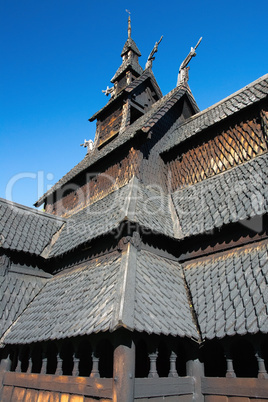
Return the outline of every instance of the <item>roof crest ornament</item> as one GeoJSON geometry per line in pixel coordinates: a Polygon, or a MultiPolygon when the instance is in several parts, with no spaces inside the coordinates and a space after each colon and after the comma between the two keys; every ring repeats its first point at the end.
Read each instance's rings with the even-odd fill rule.
{"type": "Polygon", "coordinates": [[[155,59],[154,55],[158,50],[158,46],[162,40],[163,39],[163,35],[162,35],[159,41],[155,43],[153,50],[151,51],[148,57],[145,67],[145,69],[152,68],[152,64],[154,59],[155,59]]]}
{"type": "Polygon", "coordinates": [[[131,16],[130,18],[131,13],[130,11],[126,9],[126,11],[129,15],[128,20],[128,38],[131,38],[131,16]]]}
{"type": "Polygon", "coordinates": [[[196,52],[195,51],[199,45],[202,39],[202,37],[201,36],[195,47],[191,47],[191,49],[189,53],[182,63],[181,63],[178,76],[177,82],[177,86],[184,83],[184,84],[188,82],[189,76],[189,71],[190,67],[188,67],[188,65],[192,58],[196,56],[196,52]]]}
{"type": "Polygon", "coordinates": [[[81,147],[82,145],[85,149],[87,146],[87,153],[91,152],[92,151],[94,147],[94,142],[90,139],[91,140],[87,140],[85,139],[83,144],[80,144],[81,147]]]}
{"type": "Polygon", "coordinates": [[[109,88],[109,86],[107,86],[106,90],[102,90],[102,94],[103,92],[107,97],[110,93],[111,97],[112,95],[113,97],[114,93],[115,88],[113,87],[109,88]]]}

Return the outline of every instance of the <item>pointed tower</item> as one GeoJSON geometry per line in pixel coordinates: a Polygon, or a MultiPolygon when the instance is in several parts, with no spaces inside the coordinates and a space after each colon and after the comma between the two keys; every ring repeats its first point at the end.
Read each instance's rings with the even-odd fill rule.
{"type": "Polygon", "coordinates": [[[96,121],[96,130],[94,144],[82,161],[69,172],[45,194],[35,204],[40,207],[44,202],[46,211],[66,218],[127,185],[135,177],[145,184],[154,183],[162,187],[166,187],[166,180],[163,168],[163,162],[159,155],[159,149],[156,145],[175,122],[179,124],[199,110],[188,86],[183,84],[179,85],[163,97],[152,71],[152,61],[161,39],[156,44],[148,59],[144,71],[139,64],[140,51],[131,36],[131,22],[129,17],[128,22],[128,37],[123,47],[122,54],[122,63],[111,80],[114,85],[113,88],[105,90],[105,94],[111,96],[106,105],[92,116],[89,121],[96,121]]]}
{"type": "Polygon", "coordinates": [[[128,20],[128,38],[124,45],[121,55],[122,59],[122,63],[111,80],[114,85],[115,89],[115,95],[122,89],[132,82],[136,78],[142,74],[143,70],[139,63],[139,58],[141,54],[135,42],[131,37],[131,20],[129,15],[128,20]]]}
{"type": "Polygon", "coordinates": [[[104,91],[106,95],[111,95],[111,98],[106,105],[89,119],[91,122],[97,119],[97,123],[95,141],[95,147],[100,149],[114,139],[136,120],[140,117],[157,101],[163,96],[151,70],[143,70],[139,63],[139,58],[141,54],[136,44],[131,36],[131,20],[129,15],[128,22],[128,38],[124,45],[121,53],[122,63],[111,80],[114,85],[111,89],[104,91]]]}

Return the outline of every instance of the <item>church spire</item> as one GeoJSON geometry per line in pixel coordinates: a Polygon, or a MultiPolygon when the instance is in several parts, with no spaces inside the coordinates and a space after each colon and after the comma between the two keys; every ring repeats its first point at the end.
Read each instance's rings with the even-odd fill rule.
{"type": "Polygon", "coordinates": [[[122,52],[121,51],[122,63],[120,67],[119,67],[114,76],[111,80],[112,83],[116,83],[118,80],[119,87],[116,89],[119,90],[124,86],[130,83],[130,81],[134,79],[142,74],[143,70],[139,63],[138,59],[141,55],[141,54],[136,44],[131,36],[132,27],[131,29],[131,22],[130,11],[126,10],[129,14],[128,19],[128,36],[127,40],[124,45],[122,52]],[[127,80],[124,85],[123,82],[119,83],[124,77],[127,77],[127,80]]]}
{"type": "Polygon", "coordinates": [[[131,18],[129,14],[128,21],[128,38],[131,38],[131,18]]]}

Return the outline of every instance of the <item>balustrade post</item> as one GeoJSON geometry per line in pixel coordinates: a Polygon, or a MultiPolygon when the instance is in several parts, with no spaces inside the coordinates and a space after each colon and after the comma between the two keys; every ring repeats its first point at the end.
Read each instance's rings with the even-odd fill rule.
{"type": "Polygon", "coordinates": [[[178,374],[176,368],[176,360],[177,356],[175,352],[173,351],[172,350],[170,357],[170,370],[168,376],[169,377],[178,377],[178,374]]]}
{"type": "Polygon", "coordinates": [[[226,373],[226,377],[229,378],[235,378],[236,376],[233,366],[233,360],[231,356],[230,349],[230,347],[229,342],[227,342],[223,344],[225,357],[226,361],[227,368],[226,373]]]}
{"type": "Polygon", "coordinates": [[[6,353],[6,357],[3,358],[0,363],[0,372],[2,372],[11,371],[12,361],[10,357],[10,351],[6,350],[5,353],[6,353]]]}
{"type": "Polygon", "coordinates": [[[266,371],[264,359],[262,358],[261,349],[259,343],[256,345],[254,344],[255,351],[255,355],[257,360],[258,366],[258,378],[261,379],[267,379],[268,377],[267,371],[266,371]]]}
{"type": "Polygon", "coordinates": [[[42,364],[40,374],[46,374],[47,372],[47,356],[44,354],[42,358],[42,364]]]}
{"type": "Polygon", "coordinates": [[[57,369],[56,367],[55,375],[59,376],[63,374],[62,371],[62,367],[63,361],[60,355],[60,352],[58,352],[57,357],[57,369]]]}
{"type": "Polygon", "coordinates": [[[16,348],[14,354],[13,362],[14,366],[14,372],[20,372],[20,358],[19,360],[20,356],[20,348],[16,348]]]}
{"type": "Polygon", "coordinates": [[[74,376],[78,377],[79,375],[79,364],[80,360],[77,356],[75,352],[73,359],[74,366],[73,367],[73,376],[74,376]]]}
{"type": "Polygon", "coordinates": [[[33,349],[34,348],[30,347],[29,360],[27,371],[27,373],[31,373],[32,372],[33,360],[33,349]]]}
{"type": "Polygon", "coordinates": [[[150,364],[150,368],[148,376],[148,378],[155,378],[159,377],[158,372],[157,374],[156,362],[158,354],[158,352],[153,353],[149,354],[150,364]]]}
{"type": "Polygon", "coordinates": [[[97,352],[93,351],[92,354],[92,370],[90,376],[92,378],[98,378],[100,377],[99,370],[99,358],[94,354],[97,352]]]}

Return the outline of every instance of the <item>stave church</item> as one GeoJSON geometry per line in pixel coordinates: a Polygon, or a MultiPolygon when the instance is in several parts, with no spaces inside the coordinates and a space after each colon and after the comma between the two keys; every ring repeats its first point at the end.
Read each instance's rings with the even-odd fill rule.
{"type": "Polygon", "coordinates": [[[188,84],[189,63],[196,53],[200,40],[181,64],[176,87],[164,96],[151,69],[162,37],[155,45],[143,70],[139,62],[140,52],[132,36],[129,16],[127,38],[121,53],[122,61],[105,92],[110,100],[88,120],[96,123],[95,141],[84,141],[86,156],[36,202],[35,207],[43,206],[43,211],[0,199],[0,311],[1,317],[0,340],[0,399],[5,402],[134,402],[268,402],[268,255],[268,74],[201,112],[188,84]]]}

